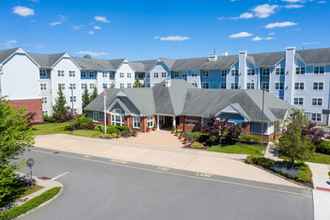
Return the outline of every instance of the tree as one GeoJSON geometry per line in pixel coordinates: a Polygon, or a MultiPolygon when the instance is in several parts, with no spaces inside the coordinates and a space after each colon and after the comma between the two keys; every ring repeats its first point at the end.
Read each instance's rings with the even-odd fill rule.
{"type": "Polygon", "coordinates": [[[289,122],[286,129],[282,135],[279,140],[279,154],[288,158],[293,167],[295,160],[304,160],[309,159],[312,155],[315,149],[314,145],[312,144],[311,140],[308,136],[304,134],[304,128],[308,125],[308,121],[303,112],[298,110],[292,113],[289,119],[289,122]]]}
{"type": "Polygon", "coordinates": [[[89,100],[90,102],[94,100],[98,95],[98,92],[96,87],[95,86],[89,100]]]}
{"type": "Polygon", "coordinates": [[[56,100],[55,99],[55,104],[53,107],[53,116],[56,120],[61,122],[64,121],[68,120],[70,118],[69,115],[68,109],[66,105],[66,101],[65,97],[61,88],[58,91],[58,96],[56,100]]]}
{"type": "Polygon", "coordinates": [[[33,138],[31,129],[27,118],[27,114],[22,110],[17,110],[9,106],[8,102],[0,98],[0,207],[7,205],[14,201],[22,193],[23,187],[23,181],[19,178],[15,172],[16,167],[10,162],[16,158],[28,147],[32,146],[33,142],[33,138]]]}
{"type": "Polygon", "coordinates": [[[143,87],[143,85],[140,81],[136,79],[133,85],[133,88],[139,88],[143,87]]]}
{"type": "Polygon", "coordinates": [[[82,107],[83,109],[90,103],[90,99],[89,95],[88,90],[89,89],[85,88],[82,96],[82,107]]]}

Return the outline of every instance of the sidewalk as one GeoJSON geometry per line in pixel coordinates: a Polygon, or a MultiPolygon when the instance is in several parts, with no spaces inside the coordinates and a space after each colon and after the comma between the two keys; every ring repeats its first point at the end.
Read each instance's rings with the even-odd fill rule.
{"type": "MultiPolygon", "coordinates": [[[[210,174],[256,181],[275,184],[297,187],[302,187],[261,169],[245,164],[241,155],[226,156],[212,152],[208,152],[204,151],[187,149],[176,150],[167,149],[163,149],[139,146],[130,146],[119,144],[111,140],[90,138],[67,135],[59,134],[54,135],[46,135],[36,137],[35,142],[36,147],[58,151],[70,152],[100,157],[110,158],[114,160],[133,162],[144,164],[190,171],[194,172],[210,174]]],[[[158,140],[164,143],[165,140],[158,140]]]]}

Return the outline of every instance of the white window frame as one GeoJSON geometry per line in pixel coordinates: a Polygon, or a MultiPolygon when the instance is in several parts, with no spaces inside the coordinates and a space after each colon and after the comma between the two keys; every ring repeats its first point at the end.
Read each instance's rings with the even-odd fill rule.
{"type": "Polygon", "coordinates": [[[141,124],[140,117],[138,116],[133,116],[132,118],[133,124],[133,128],[137,129],[140,128],[141,124]]]}
{"type": "Polygon", "coordinates": [[[152,116],[148,116],[150,117],[147,117],[147,127],[149,128],[153,128],[154,126],[154,118],[152,116]]]}
{"type": "Polygon", "coordinates": [[[117,113],[111,113],[111,124],[114,125],[118,125],[122,126],[124,125],[123,118],[123,114],[117,113]]]}

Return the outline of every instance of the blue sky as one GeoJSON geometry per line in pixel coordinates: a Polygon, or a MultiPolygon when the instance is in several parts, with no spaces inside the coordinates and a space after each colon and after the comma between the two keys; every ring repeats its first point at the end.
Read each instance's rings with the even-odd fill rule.
{"type": "Polygon", "coordinates": [[[218,54],[226,53],[237,54],[241,49],[250,52],[275,51],[282,50],[288,46],[295,46],[299,49],[304,48],[330,47],[330,0],[209,0],[110,0],[76,1],[70,0],[0,0],[0,48],[19,47],[35,52],[59,52],[66,51],[72,55],[77,56],[88,53],[98,58],[118,58],[125,57],[131,60],[162,57],[169,57],[173,58],[207,56],[214,48],[218,54]]]}

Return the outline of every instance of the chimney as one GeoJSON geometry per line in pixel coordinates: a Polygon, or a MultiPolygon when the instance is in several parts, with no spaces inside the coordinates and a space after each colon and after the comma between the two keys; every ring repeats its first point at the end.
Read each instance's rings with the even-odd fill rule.
{"type": "Polygon", "coordinates": [[[240,88],[242,89],[246,89],[247,79],[247,51],[240,51],[239,54],[239,80],[240,88]]]}

